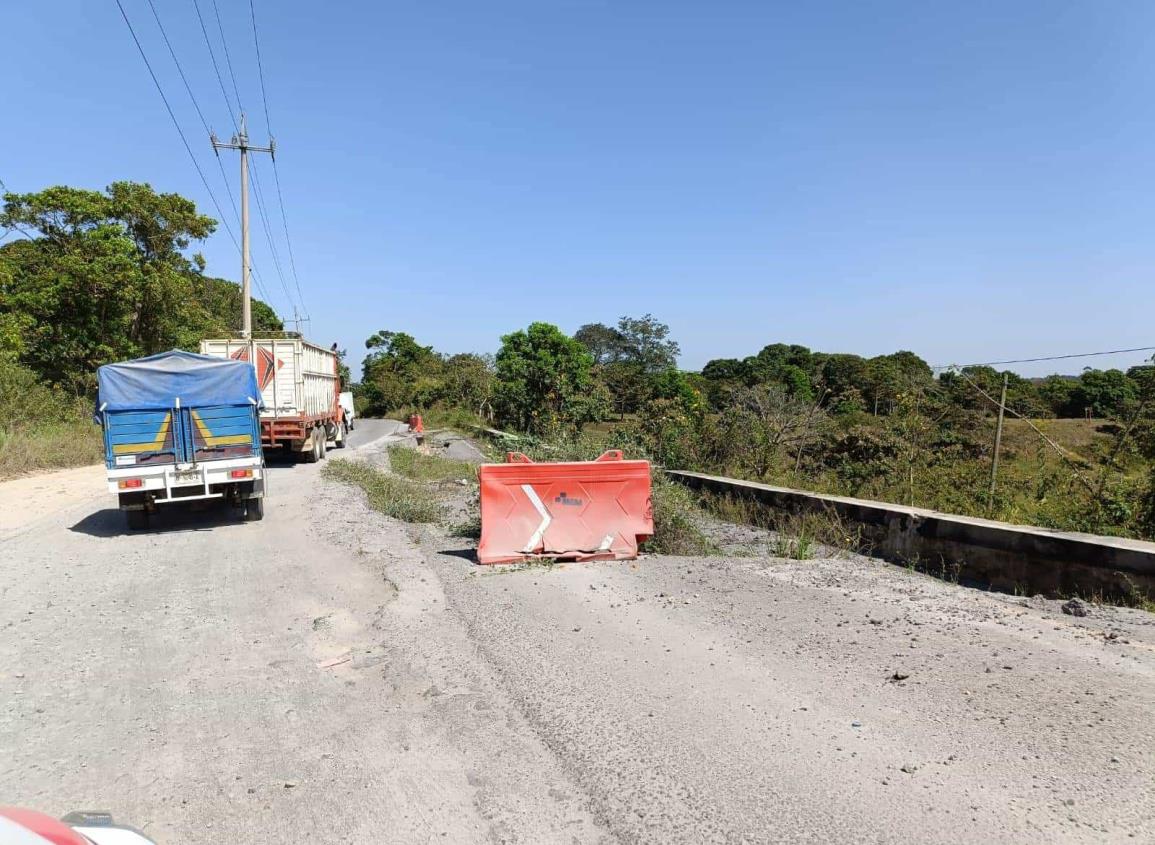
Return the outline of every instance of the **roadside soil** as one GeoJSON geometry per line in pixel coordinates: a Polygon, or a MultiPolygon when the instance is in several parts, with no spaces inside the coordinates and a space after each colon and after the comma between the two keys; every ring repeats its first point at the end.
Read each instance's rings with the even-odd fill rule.
{"type": "MultiPolygon", "coordinates": [[[[165,843],[274,842],[856,843],[1155,842],[1155,625],[1142,611],[1091,606],[1087,617],[1065,615],[1056,602],[978,592],[856,555],[793,561],[770,556],[644,557],[639,561],[480,568],[468,542],[437,526],[406,526],[371,511],[359,490],[322,478],[318,464],[274,467],[265,521],[243,524],[227,511],[173,514],[146,533],[129,533],[106,493],[46,515],[0,540],[0,797],[58,815],[74,809],[106,809],[165,843]]],[[[407,439],[399,427],[365,420],[357,433],[384,439],[329,456],[386,461],[383,446],[407,439]]],[[[468,509],[468,481],[442,488],[468,509]]]]}

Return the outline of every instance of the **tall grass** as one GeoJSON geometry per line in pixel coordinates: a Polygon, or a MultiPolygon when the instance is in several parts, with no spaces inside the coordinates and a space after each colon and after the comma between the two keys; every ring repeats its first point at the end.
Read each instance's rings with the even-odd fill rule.
{"type": "Polygon", "coordinates": [[[101,459],[103,448],[100,428],[91,420],[91,404],[41,383],[33,372],[0,354],[0,479],[35,471],[95,463],[101,459]]]}
{"type": "Polygon", "coordinates": [[[89,420],[77,420],[69,422],[55,422],[27,427],[0,429],[0,479],[9,478],[32,472],[98,463],[102,460],[103,446],[99,427],[89,420]]]}
{"type": "Polygon", "coordinates": [[[646,551],[661,554],[683,556],[697,556],[715,554],[719,550],[699,525],[705,515],[698,506],[692,494],[685,488],[666,479],[662,473],[655,473],[652,480],[653,519],[655,534],[644,545],[646,551]]]}

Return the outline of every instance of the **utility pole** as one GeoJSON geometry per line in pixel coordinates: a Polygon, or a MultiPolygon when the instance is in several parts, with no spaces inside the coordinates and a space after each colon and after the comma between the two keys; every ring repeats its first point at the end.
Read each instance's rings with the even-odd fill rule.
{"type": "Polygon", "coordinates": [[[311,319],[307,317],[301,317],[295,304],[294,306],[293,321],[297,334],[301,334],[301,323],[308,323],[311,319]]]}
{"type": "Polygon", "coordinates": [[[987,506],[988,516],[991,512],[993,507],[993,500],[995,492],[1002,432],[1003,432],[1004,414],[1006,403],[1006,396],[1008,384],[1008,374],[1004,371],[1002,389],[1000,398],[990,482],[987,506]]]}
{"type": "Polygon", "coordinates": [[[245,113],[240,114],[240,127],[238,133],[233,135],[229,143],[220,142],[213,132],[209,135],[215,153],[219,156],[219,149],[237,149],[240,153],[241,227],[242,231],[242,334],[245,339],[251,340],[252,336],[249,230],[248,193],[248,170],[247,155],[250,151],[268,153],[275,158],[275,141],[271,138],[267,147],[249,146],[248,141],[245,113]]]}

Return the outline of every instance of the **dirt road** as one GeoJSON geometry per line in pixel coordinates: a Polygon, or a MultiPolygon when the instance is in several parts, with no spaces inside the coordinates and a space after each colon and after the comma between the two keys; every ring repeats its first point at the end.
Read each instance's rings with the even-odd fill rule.
{"type": "MultiPolygon", "coordinates": [[[[41,516],[0,540],[0,801],[60,812],[105,808],[168,843],[271,842],[1155,842],[1155,625],[1142,612],[1095,608],[1087,619],[1063,615],[1055,602],[980,594],[873,561],[651,558],[632,564],[588,564],[509,571],[477,568],[456,541],[433,529],[412,530],[369,512],[358,493],[320,478],[317,464],[275,468],[265,521],[251,525],[193,515],[167,519],[153,532],[129,535],[104,494],[41,516]]],[[[364,420],[357,431],[366,440],[388,435],[390,424],[364,420]]]]}

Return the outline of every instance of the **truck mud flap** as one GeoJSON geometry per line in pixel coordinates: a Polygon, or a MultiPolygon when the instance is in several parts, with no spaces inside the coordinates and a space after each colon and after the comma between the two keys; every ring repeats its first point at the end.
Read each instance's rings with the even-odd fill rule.
{"type": "Polygon", "coordinates": [[[621,451],[613,450],[590,462],[535,463],[521,453],[509,453],[505,464],[484,464],[479,469],[481,516],[481,536],[477,554],[480,564],[512,563],[544,558],[562,560],[636,559],[639,543],[653,535],[650,463],[643,460],[624,460],[621,451]]]}

